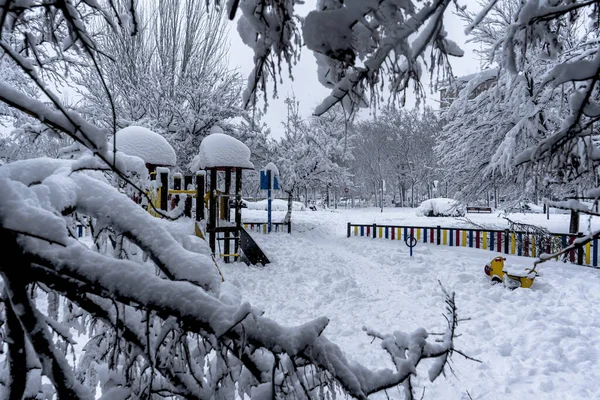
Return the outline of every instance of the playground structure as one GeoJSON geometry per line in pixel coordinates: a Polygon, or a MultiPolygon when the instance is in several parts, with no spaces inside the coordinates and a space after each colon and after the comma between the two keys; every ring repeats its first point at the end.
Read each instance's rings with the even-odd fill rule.
{"type": "Polygon", "coordinates": [[[117,149],[127,154],[139,157],[144,161],[150,175],[151,184],[146,198],[134,197],[134,201],[141,203],[152,216],[159,217],[179,206],[182,196],[186,196],[182,214],[191,218],[195,208],[195,234],[208,242],[212,255],[222,257],[225,263],[240,260],[240,248],[245,256],[244,261],[253,264],[259,263],[266,264],[269,260],[242,226],[241,216],[242,170],[255,168],[250,161],[250,150],[241,142],[227,135],[218,127],[211,128],[211,134],[202,141],[198,154],[194,160],[192,168],[197,170],[195,177],[175,173],[172,178],[173,188],[169,188],[170,178],[170,168],[176,165],[175,151],[163,137],[145,128],[137,126],[130,126],[117,132],[115,139],[117,149]],[[232,208],[234,216],[232,220],[232,208]]]}
{"type": "MultiPolygon", "coordinates": [[[[183,176],[175,173],[172,180],[173,188],[169,188],[170,172],[167,168],[158,168],[156,173],[151,175],[156,184],[147,194],[153,203],[146,208],[152,216],[160,217],[160,212],[167,212],[176,208],[184,195],[185,197],[183,212],[185,217],[195,217],[195,235],[206,239],[213,255],[221,257],[227,263],[240,260],[240,248],[245,257],[241,259],[249,264],[268,264],[269,260],[245,229],[260,233],[267,233],[267,224],[259,222],[241,222],[241,196],[237,199],[237,194],[241,192],[241,181],[242,173],[241,169],[227,167],[226,169],[210,168],[206,171],[197,171],[195,178],[195,184],[192,176],[183,176]],[[231,207],[230,198],[235,198],[235,206],[231,207]],[[235,192],[231,192],[233,180],[235,183],[235,192]],[[230,221],[233,209],[234,221],[230,221]],[[221,241],[224,245],[221,253],[221,241]]],[[[284,231],[288,224],[280,223],[273,223],[277,231],[284,231]]]]}
{"type": "MultiPolygon", "coordinates": [[[[347,237],[356,236],[378,238],[390,240],[404,240],[413,235],[418,242],[449,246],[457,246],[475,248],[499,253],[529,257],[537,257],[543,253],[553,254],[572,244],[579,238],[583,237],[582,233],[572,234],[550,233],[542,235],[525,231],[484,229],[452,228],[437,226],[433,227],[411,226],[405,226],[347,223],[347,237]]],[[[600,239],[594,239],[589,242],[566,253],[564,261],[594,267],[599,267],[598,257],[600,250],[600,239]]]]}
{"type": "Polygon", "coordinates": [[[208,136],[202,141],[199,153],[193,162],[197,170],[195,178],[195,188],[193,188],[191,175],[183,177],[179,174],[173,174],[173,189],[169,189],[169,169],[161,167],[157,168],[155,174],[150,175],[156,183],[148,195],[153,204],[147,208],[152,215],[160,216],[155,210],[167,211],[177,206],[182,195],[186,196],[183,212],[185,216],[192,217],[192,198],[195,198],[195,234],[207,241],[213,256],[219,256],[226,263],[242,260],[249,264],[266,264],[270,261],[243,227],[241,214],[242,202],[242,174],[244,169],[254,169],[253,164],[249,161],[250,151],[245,145],[236,139],[217,131],[208,136]],[[241,258],[240,249],[245,257],[241,258]]]}

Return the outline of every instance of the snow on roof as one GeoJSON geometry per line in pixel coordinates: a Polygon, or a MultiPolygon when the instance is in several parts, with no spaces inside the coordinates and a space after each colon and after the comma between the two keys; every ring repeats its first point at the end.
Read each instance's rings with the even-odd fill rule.
{"type": "Polygon", "coordinates": [[[176,166],[176,154],[172,147],[164,137],[144,127],[138,126],[129,126],[116,132],[116,144],[117,150],[129,155],[140,157],[145,163],[160,166],[176,166]]]}
{"type": "Polygon", "coordinates": [[[254,165],[250,160],[251,153],[248,147],[240,141],[230,136],[223,133],[213,133],[202,140],[199,152],[192,163],[192,170],[200,169],[224,167],[232,167],[248,169],[254,169],[254,165]]]}

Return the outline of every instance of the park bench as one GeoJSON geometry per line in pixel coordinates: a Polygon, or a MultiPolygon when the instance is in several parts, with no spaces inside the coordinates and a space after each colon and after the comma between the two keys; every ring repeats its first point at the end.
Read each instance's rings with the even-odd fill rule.
{"type": "Polygon", "coordinates": [[[479,206],[467,206],[466,209],[467,213],[492,213],[492,209],[491,207],[479,206]]]}

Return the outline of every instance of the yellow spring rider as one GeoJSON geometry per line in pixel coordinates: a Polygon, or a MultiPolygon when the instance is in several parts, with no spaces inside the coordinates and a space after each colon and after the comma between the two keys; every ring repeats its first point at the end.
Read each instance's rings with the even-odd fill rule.
{"type": "Polygon", "coordinates": [[[538,275],[535,269],[527,268],[523,270],[517,268],[505,266],[504,262],[507,258],[499,257],[495,257],[493,260],[486,264],[484,270],[486,274],[491,277],[492,282],[497,283],[503,282],[505,286],[511,289],[515,289],[519,287],[528,288],[533,284],[534,280],[538,275]]]}

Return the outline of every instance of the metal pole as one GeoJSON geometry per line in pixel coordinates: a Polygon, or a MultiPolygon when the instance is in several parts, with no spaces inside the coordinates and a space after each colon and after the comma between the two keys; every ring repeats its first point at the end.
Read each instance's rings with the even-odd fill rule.
{"type": "Polygon", "coordinates": [[[272,190],[271,176],[272,172],[271,170],[267,170],[268,189],[267,190],[268,210],[268,233],[271,233],[272,227],[272,215],[271,217],[272,209],[272,190]]]}

